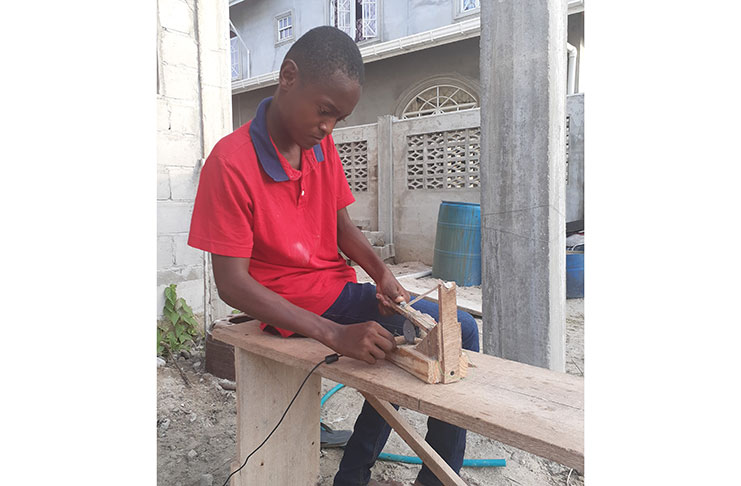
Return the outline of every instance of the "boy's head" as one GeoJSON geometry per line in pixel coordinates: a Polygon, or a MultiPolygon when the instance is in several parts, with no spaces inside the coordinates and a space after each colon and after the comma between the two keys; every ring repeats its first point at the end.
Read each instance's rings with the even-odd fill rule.
{"type": "Polygon", "coordinates": [[[275,99],[281,121],[291,138],[300,146],[305,149],[317,144],[334,129],[335,124],[348,116],[353,110],[359,99],[364,79],[364,68],[361,54],[355,43],[347,34],[336,28],[328,26],[321,26],[308,31],[294,43],[286,55],[281,67],[275,99]]]}

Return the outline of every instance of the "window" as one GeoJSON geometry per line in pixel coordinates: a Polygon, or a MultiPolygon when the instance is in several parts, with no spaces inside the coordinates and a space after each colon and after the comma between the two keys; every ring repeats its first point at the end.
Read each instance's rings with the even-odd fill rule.
{"type": "Polygon", "coordinates": [[[241,57],[240,47],[238,43],[238,39],[232,32],[232,37],[230,38],[231,50],[231,80],[233,81],[238,80],[242,78],[241,57]]]}
{"type": "Polygon", "coordinates": [[[472,11],[480,8],[480,1],[478,0],[460,0],[460,7],[461,13],[472,11]]]}
{"type": "Polygon", "coordinates": [[[476,98],[463,87],[446,84],[441,84],[429,87],[421,91],[417,94],[408,102],[403,110],[401,118],[404,119],[454,112],[478,107],[478,102],[476,98]]]}
{"type": "Polygon", "coordinates": [[[330,24],[345,32],[357,42],[378,37],[378,0],[331,0],[330,5],[330,24]]]}
{"type": "Polygon", "coordinates": [[[293,31],[292,12],[288,11],[276,17],[276,25],[277,29],[276,34],[276,43],[282,43],[293,39],[293,31]]]}

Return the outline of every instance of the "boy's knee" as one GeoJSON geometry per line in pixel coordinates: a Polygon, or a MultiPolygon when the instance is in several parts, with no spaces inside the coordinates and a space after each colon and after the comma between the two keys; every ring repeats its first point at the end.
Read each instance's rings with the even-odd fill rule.
{"type": "Polygon", "coordinates": [[[461,324],[462,347],[465,349],[479,352],[479,335],[478,326],[472,315],[466,312],[460,311],[458,313],[458,319],[461,324]]]}

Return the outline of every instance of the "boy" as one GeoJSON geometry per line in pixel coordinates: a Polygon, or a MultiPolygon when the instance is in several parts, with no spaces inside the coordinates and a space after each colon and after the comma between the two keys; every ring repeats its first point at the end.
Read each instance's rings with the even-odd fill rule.
{"type": "MultiPolygon", "coordinates": [[[[320,27],[310,30],[293,44],[280,67],[279,83],[273,97],[262,101],[253,120],[217,142],[202,171],[192,217],[189,245],[212,253],[214,276],[220,297],[228,304],[260,320],[262,329],[286,337],[296,334],[316,339],[341,354],[373,364],[395,348],[393,336],[402,334],[403,318],[392,311],[393,302],[409,301],[409,295],[374,252],[364,235],[354,226],[345,208],[354,201],[331,135],[335,124],[350,115],[359,99],[364,79],[362,56],[351,38],[335,27],[320,27]],[[338,254],[337,247],[368,272],[377,285],[356,283],[355,273],[338,254]]],[[[369,485],[370,470],[387,439],[391,429],[371,406],[365,402],[333,483],[337,486],[369,485]]],[[[466,430],[429,418],[427,440],[457,473],[462,465],[466,430]]],[[[471,315],[459,312],[464,348],[478,351],[478,329],[471,315]]],[[[415,484],[426,486],[442,484],[424,465],[415,484]]],[[[437,305],[423,300],[413,306],[437,318],[437,305]]]]}

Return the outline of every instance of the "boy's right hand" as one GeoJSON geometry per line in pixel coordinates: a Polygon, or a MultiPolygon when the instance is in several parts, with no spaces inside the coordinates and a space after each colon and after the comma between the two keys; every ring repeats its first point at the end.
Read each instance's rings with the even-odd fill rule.
{"type": "Polygon", "coordinates": [[[392,334],[375,321],[367,321],[362,323],[346,325],[337,325],[329,346],[341,355],[364,361],[370,364],[375,364],[376,360],[385,358],[386,353],[396,349],[396,344],[392,334]]]}

